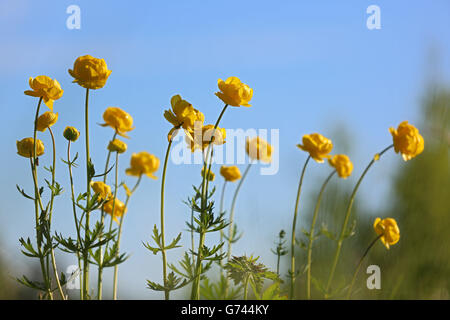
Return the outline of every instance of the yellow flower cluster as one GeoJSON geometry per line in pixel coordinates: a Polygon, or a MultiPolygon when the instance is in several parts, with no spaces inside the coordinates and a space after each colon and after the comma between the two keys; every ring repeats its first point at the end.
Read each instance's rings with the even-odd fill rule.
{"type": "Polygon", "coordinates": [[[145,151],[137,153],[133,153],[130,162],[130,168],[126,169],[126,174],[129,175],[138,177],[144,174],[153,179],[157,179],[157,177],[153,174],[158,170],[160,163],[159,159],[156,156],[152,155],[145,151]]]}
{"type": "Polygon", "coordinates": [[[238,167],[236,166],[227,166],[223,165],[220,169],[220,173],[224,178],[225,180],[230,182],[234,182],[240,179],[241,177],[241,173],[238,167]]]}
{"type": "Polygon", "coordinates": [[[400,123],[397,129],[389,128],[390,133],[392,134],[395,152],[398,153],[400,152],[404,161],[410,160],[421,153],[424,149],[424,139],[420,134],[418,129],[408,123],[408,121],[404,121],[400,123]]]}
{"type": "Polygon", "coordinates": [[[69,74],[74,78],[73,82],[78,84],[83,87],[89,89],[99,89],[105,86],[107,80],[111,73],[111,70],[108,70],[107,65],[104,59],[100,59],[93,57],[90,55],[85,55],[77,58],[74,63],[73,69],[68,70],[69,74]]]}
{"type": "MultiPolygon", "coordinates": [[[[34,139],[30,137],[28,137],[16,142],[17,149],[17,153],[21,156],[23,157],[30,158],[34,157],[34,139]]],[[[42,141],[38,139],[36,141],[36,156],[38,157],[44,154],[44,145],[42,141]]]]}
{"type": "Polygon", "coordinates": [[[377,217],[374,222],[374,229],[377,234],[381,236],[380,239],[387,249],[389,249],[391,245],[395,244],[399,241],[400,237],[400,231],[395,219],[391,218],[387,218],[383,219],[377,217]]]}
{"type": "Polygon", "coordinates": [[[246,151],[250,159],[257,160],[259,160],[266,163],[270,163],[272,160],[272,146],[266,141],[260,137],[255,137],[253,138],[247,138],[246,143],[246,151]]]}
{"type": "Polygon", "coordinates": [[[41,75],[34,78],[30,77],[29,80],[29,85],[32,90],[28,90],[24,91],[25,94],[30,96],[42,98],[45,104],[53,111],[53,104],[54,100],[57,100],[62,97],[64,91],[62,90],[60,85],[58,81],[50,78],[49,76],[41,75]]]}
{"type": "Polygon", "coordinates": [[[109,126],[115,130],[118,134],[124,137],[128,138],[126,133],[134,129],[133,124],[133,119],[130,114],[118,107],[108,107],[103,114],[103,118],[105,123],[100,125],[105,127],[109,126]]]}

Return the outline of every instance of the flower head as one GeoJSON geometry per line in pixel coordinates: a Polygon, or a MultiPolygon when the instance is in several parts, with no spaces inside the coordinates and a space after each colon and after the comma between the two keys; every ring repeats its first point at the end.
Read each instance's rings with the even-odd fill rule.
{"type": "Polygon", "coordinates": [[[103,182],[99,181],[91,181],[91,187],[96,194],[98,194],[98,200],[100,201],[108,199],[112,196],[111,187],[103,182]]]}
{"type": "Polygon", "coordinates": [[[327,154],[330,153],[333,147],[332,141],[322,135],[317,133],[312,134],[308,134],[304,135],[302,139],[303,145],[299,144],[298,143],[297,147],[309,153],[312,158],[317,162],[322,163],[324,162],[324,158],[329,158],[331,157],[327,154]]]}
{"type": "Polygon", "coordinates": [[[50,111],[46,111],[48,112],[44,112],[41,116],[39,116],[37,120],[37,124],[36,129],[39,131],[43,132],[48,128],[55,124],[57,122],[58,118],[58,113],[56,113],[56,114],[50,111]]]}
{"type": "MultiPolygon", "coordinates": [[[[215,179],[215,175],[212,171],[208,170],[208,172],[206,176],[206,179],[209,181],[214,181],[215,179]]],[[[202,178],[204,175],[204,168],[202,168],[201,173],[202,178]]]]}
{"type": "Polygon", "coordinates": [[[74,142],[79,138],[80,134],[80,133],[76,128],[71,126],[67,126],[63,132],[63,136],[69,141],[74,142]]]}
{"type": "Polygon", "coordinates": [[[126,174],[133,176],[140,176],[144,174],[153,179],[158,179],[153,173],[157,171],[159,167],[160,163],[159,159],[155,156],[148,153],[148,152],[143,151],[138,153],[133,153],[130,162],[130,168],[126,169],[126,174]]]}
{"type": "Polygon", "coordinates": [[[110,198],[103,206],[103,211],[111,215],[114,221],[118,223],[119,222],[117,218],[122,216],[127,212],[127,208],[126,208],[124,203],[118,199],[116,198],[110,198]]]}
{"type": "Polygon", "coordinates": [[[122,141],[117,139],[113,139],[115,140],[110,141],[108,147],[107,147],[109,151],[114,152],[118,152],[119,154],[124,153],[127,149],[127,144],[122,141]]]}
{"type": "Polygon", "coordinates": [[[376,218],[374,222],[374,229],[377,234],[381,236],[381,240],[388,250],[391,245],[395,244],[399,241],[400,237],[400,231],[396,222],[394,218],[388,218],[384,219],[376,218]]]}
{"type": "Polygon", "coordinates": [[[259,160],[263,162],[268,163],[272,161],[271,156],[272,158],[272,147],[268,142],[263,139],[259,137],[254,137],[256,138],[247,138],[246,143],[246,151],[249,157],[254,160],[259,160]]]}
{"type": "Polygon", "coordinates": [[[58,81],[49,77],[44,75],[41,75],[34,78],[30,77],[29,80],[29,85],[32,90],[28,90],[24,91],[25,94],[30,96],[37,97],[42,97],[44,102],[50,110],[53,110],[53,104],[54,100],[57,100],[62,97],[64,91],[62,90],[60,85],[58,81]]]}
{"type": "Polygon", "coordinates": [[[105,85],[108,78],[111,73],[111,70],[108,70],[107,65],[104,59],[99,59],[88,55],[77,57],[74,63],[73,70],[71,69],[68,70],[69,74],[74,78],[73,82],[77,83],[81,86],[88,89],[97,89],[101,88],[105,85]]]}
{"type": "MultiPolygon", "coordinates": [[[[34,139],[30,137],[28,137],[16,142],[17,150],[17,154],[18,154],[23,157],[29,158],[34,157],[34,139]]],[[[40,156],[44,154],[44,145],[42,141],[38,139],[36,141],[36,156],[40,156]]]]}
{"type": "Polygon", "coordinates": [[[392,134],[395,152],[398,153],[400,152],[404,160],[407,161],[413,158],[419,154],[424,150],[424,139],[420,134],[418,129],[408,123],[408,121],[403,121],[398,127],[397,129],[389,128],[390,133],[392,134]]]}
{"type": "Polygon", "coordinates": [[[225,180],[230,182],[234,182],[240,179],[241,177],[241,173],[238,167],[236,166],[228,166],[222,165],[220,169],[220,173],[224,178],[225,180]]]}
{"type": "Polygon", "coordinates": [[[340,155],[335,155],[330,159],[328,159],[329,164],[336,169],[337,172],[339,176],[340,177],[345,179],[350,176],[353,170],[353,165],[348,156],[343,154],[338,154],[340,155]]]}
{"type": "Polygon", "coordinates": [[[221,145],[225,143],[226,135],[226,129],[218,127],[214,130],[214,125],[210,124],[201,127],[201,130],[197,125],[194,130],[190,132],[190,135],[186,135],[185,141],[190,148],[193,153],[196,149],[205,150],[210,144],[221,145]]]}
{"type": "Polygon", "coordinates": [[[235,77],[230,77],[224,81],[221,79],[218,80],[218,85],[220,92],[215,93],[224,103],[233,106],[237,107],[242,106],[248,107],[252,106],[248,103],[252,98],[253,94],[253,90],[247,85],[241,82],[239,78],[235,77]]]}
{"type": "Polygon", "coordinates": [[[174,126],[170,131],[168,135],[169,142],[176,134],[179,128],[183,128],[188,136],[190,136],[190,131],[194,131],[194,126],[196,122],[202,125],[204,121],[204,117],[203,113],[194,108],[190,103],[182,99],[180,95],[174,95],[171,99],[171,109],[164,111],[164,118],[174,126]]]}
{"type": "Polygon", "coordinates": [[[134,129],[133,124],[133,119],[130,114],[118,107],[108,107],[103,114],[103,118],[105,123],[100,125],[105,127],[108,126],[112,127],[117,133],[123,137],[129,138],[125,133],[134,129]]]}

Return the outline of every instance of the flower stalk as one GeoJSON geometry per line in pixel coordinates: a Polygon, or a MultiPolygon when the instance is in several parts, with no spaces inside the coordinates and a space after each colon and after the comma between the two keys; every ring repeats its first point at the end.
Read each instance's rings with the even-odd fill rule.
{"type": "Polygon", "coordinates": [[[290,299],[295,299],[295,282],[296,278],[295,263],[295,236],[297,220],[298,213],[299,203],[303,182],[305,171],[311,157],[309,154],[304,164],[300,178],[296,199],[294,213],[292,228],[291,243],[291,266],[290,275],[291,279],[290,286],[290,299]]]}
{"type": "Polygon", "coordinates": [[[309,233],[309,239],[307,251],[307,268],[306,266],[307,272],[307,300],[311,299],[311,275],[312,253],[312,247],[314,239],[314,234],[315,226],[322,198],[324,191],[328,183],[336,172],[336,170],[333,170],[326,179],[322,185],[318,197],[315,207],[312,221],[311,226],[309,233]]]}
{"type": "Polygon", "coordinates": [[[356,194],[361,183],[366,174],[373,164],[386,152],[394,146],[393,144],[384,149],[379,153],[376,154],[365,169],[357,182],[352,192],[349,202],[344,220],[340,234],[339,239],[338,237],[337,245],[332,265],[325,290],[325,298],[329,298],[329,291],[334,275],[335,271],[339,258],[341,247],[346,234],[347,226],[350,217],[351,211],[356,194]]]}

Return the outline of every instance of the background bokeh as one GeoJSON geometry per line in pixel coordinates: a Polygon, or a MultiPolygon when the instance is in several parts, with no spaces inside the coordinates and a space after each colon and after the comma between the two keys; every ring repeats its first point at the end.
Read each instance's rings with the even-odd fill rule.
{"type": "MultiPolygon", "coordinates": [[[[16,184],[31,191],[32,183],[27,161],[16,155],[15,141],[31,135],[36,100],[22,93],[28,88],[28,78],[43,74],[57,79],[65,91],[63,97],[55,103],[54,110],[59,113],[59,121],[54,127],[57,136],[58,158],[65,156],[65,142],[61,133],[67,124],[83,129],[84,90],[75,84],[67,71],[78,56],[88,54],[105,59],[112,72],[106,87],[91,94],[91,151],[96,168],[104,168],[106,146],[112,135],[111,129],[99,127],[105,107],[118,105],[133,116],[136,129],[130,133],[129,150],[121,159],[120,167],[125,170],[131,153],[146,150],[162,159],[166,148],[166,135],[171,126],[162,118],[172,95],[180,94],[205,114],[207,123],[214,123],[223,105],[214,94],[217,90],[217,79],[237,76],[255,90],[251,108],[233,108],[227,111],[221,123],[226,128],[280,129],[279,173],[264,177],[253,167],[241,191],[236,211],[236,222],[245,235],[233,248],[233,253],[260,256],[262,262],[275,270],[276,258],[270,251],[280,229],[290,230],[298,178],[306,155],[295,147],[305,133],[319,132],[334,140],[334,153],[347,152],[355,164],[354,176],[344,181],[335,180],[327,191],[320,215],[330,230],[337,230],[341,224],[349,192],[372,155],[392,142],[388,129],[407,119],[419,128],[426,141],[424,154],[406,163],[391,150],[371,169],[360,190],[354,213],[357,223],[357,234],[345,243],[335,286],[349,280],[359,257],[373,236],[372,221],[376,216],[397,218],[402,234],[400,243],[387,252],[380,243],[373,249],[366,263],[381,265],[383,290],[368,291],[361,276],[357,295],[362,298],[449,298],[450,261],[449,234],[450,220],[449,119],[450,93],[450,3],[446,1],[282,1],[225,1],[45,1],[1,0],[0,5],[0,73],[1,138],[0,183],[0,298],[36,298],[13,281],[23,274],[36,277],[33,261],[20,253],[19,237],[34,236],[33,204],[17,193],[16,184]],[[381,7],[381,30],[368,30],[366,7],[375,3],[381,7]],[[73,3],[81,7],[81,30],[68,30],[66,8],[73,3]]],[[[159,220],[159,181],[146,179],[131,200],[124,227],[123,250],[132,255],[120,268],[119,297],[141,299],[163,297],[146,289],[146,279],[161,280],[161,260],[143,248],[142,241],[150,240],[151,229],[159,220]]],[[[170,163],[166,185],[167,239],[183,231],[190,212],[183,202],[191,193],[191,185],[200,181],[200,165],[177,165],[170,163]]],[[[305,181],[299,229],[307,225],[318,190],[329,171],[327,165],[314,164],[309,167],[305,181]]],[[[67,191],[55,204],[53,229],[66,235],[74,234],[69,195],[67,191]]],[[[314,255],[314,268],[319,278],[328,272],[333,245],[319,238],[314,255]]],[[[58,252],[57,258],[61,271],[76,263],[75,257],[58,252]]],[[[57,162],[57,180],[68,190],[68,176],[65,164],[57,162]]],[[[81,167],[74,173],[79,187],[84,186],[84,171],[81,167]]],[[[184,249],[169,251],[169,261],[175,262],[184,249]]],[[[40,160],[45,164],[50,162],[51,153],[49,148],[40,160]]],[[[72,150],[81,154],[84,147],[81,139],[72,150]]],[[[134,179],[123,175],[122,179],[132,186],[134,179]]],[[[182,236],[185,248],[189,246],[189,235],[182,236]]],[[[285,275],[289,262],[283,260],[282,266],[285,275]]],[[[48,133],[40,136],[50,146],[48,133]]],[[[299,248],[299,265],[305,256],[299,248]]],[[[305,287],[300,281],[299,294],[305,287]]],[[[183,291],[174,295],[182,299],[183,291]]]]}

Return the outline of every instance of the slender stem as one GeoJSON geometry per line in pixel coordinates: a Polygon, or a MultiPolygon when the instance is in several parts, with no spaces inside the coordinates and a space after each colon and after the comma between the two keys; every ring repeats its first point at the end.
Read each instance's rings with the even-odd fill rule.
{"type": "Polygon", "coordinates": [[[237,199],[238,194],[243,183],[249,171],[252,164],[251,161],[248,165],[237,186],[233,197],[232,202],[230,213],[229,227],[228,236],[228,242],[227,259],[228,263],[230,261],[232,248],[232,244],[234,229],[234,217],[235,207],[237,199]]]}
{"type": "Polygon", "coordinates": [[[307,251],[307,299],[311,299],[311,277],[312,255],[312,246],[314,239],[314,231],[317,218],[323,194],[326,187],[328,183],[332,177],[336,172],[336,170],[333,170],[326,179],[323,184],[320,190],[319,195],[315,207],[312,221],[311,226],[309,233],[309,241],[307,251]]]}
{"type": "MultiPolygon", "coordinates": [[[[325,292],[325,298],[329,298],[329,291],[333,278],[338,261],[343,241],[344,240],[348,222],[350,217],[351,211],[356,194],[361,183],[366,174],[370,168],[374,163],[376,161],[374,156],[370,162],[363,172],[354,188],[350,198],[345,217],[337,244],[336,250],[333,261],[328,280],[325,292]]],[[[387,151],[393,147],[392,144],[381,151],[380,153],[376,154],[376,159],[378,159],[387,151]]]]}
{"type": "MultiPolygon", "coordinates": [[[[99,259],[101,263],[99,264],[98,269],[98,280],[99,278],[97,292],[98,290],[98,300],[102,300],[102,290],[103,282],[101,281],[102,277],[103,269],[102,262],[103,264],[103,246],[99,246],[99,259]]],[[[103,182],[106,183],[107,177],[107,173],[111,154],[111,150],[108,150],[105,167],[105,173],[103,178],[103,182]]],[[[105,215],[104,211],[102,206],[101,211],[101,225],[104,225],[105,215]]],[[[113,140],[115,139],[117,135],[117,131],[114,131],[114,133],[112,139],[113,140]]],[[[100,235],[99,240],[103,239],[100,235]]]]}
{"type": "Polygon", "coordinates": [[[46,285],[47,289],[47,294],[50,299],[53,299],[51,288],[51,283],[48,272],[46,271],[44,258],[42,255],[41,240],[42,242],[42,234],[40,230],[40,226],[39,221],[40,217],[39,212],[39,207],[42,213],[44,210],[41,197],[40,197],[36,166],[38,165],[37,146],[37,122],[39,114],[40,108],[43,99],[44,98],[40,97],[36,110],[34,123],[33,144],[33,153],[30,158],[31,169],[32,173],[35,190],[35,213],[36,225],[37,247],[40,258],[41,269],[44,281],[46,285]]]}
{"type": "Polygon", "coordinates": [[[42,255],[42,251],[41,247],[42,237],[39,224],[39,218],[40,220],[39,214],[38,195],[39,191],[37,191],[37,178],[35,172],[35,168],[32,160],[30,157],[30,163],[32,172],[33,180],[35,187],[35,205],[36,233],[37,247],[38,251],[42,275],[45,283],[47,292],[46,293],[51,300],[52,298],[52,293],[50,287],[49,279],[46,271],[44,259],[42,255]]]}
{"type": "Polygon", "coordinates": [[[369,251],[373,246],[383,235],[384,234],[380,234],[372,241],[360,259],[355,272],[352,279],[351,283],[349,287],[347,295],[347,299],[349,300],[351,296],[352,290],[353,287],[358,273],[362,264],[363,259],[365,258],[369,251]]]}
{"type": "Polygon", "coordinates": [[[295,294],[294,290],[296,277],[295,264],[295,232],[296,228],[298,211],[299,203],[303,181],[303,180],[307,165],[311,157],[312,156],[308,156],[303,167],[302,172],[300,178],[297,194],[295,205],[293,222],[292,226],[291,245],[291,272],[290,295],[290,299],[294,299],[294,294],[295,294]]]}
{"type": "MultiPolygon", "coordinates": [[[[224,211],[223,210],[224,202],[224,198],[227,182],[227,180],[225,180],[223,186],[221,194],[220,203],[220,213],[221,215],[224,211]]],[[[219,262],[221,275],[223,278],[223,269],[222,258],[219,262]]],[[[224,235],[223,229],[221,229],[220,232],[220,243],[224,242],[223,241],[224,235]]],[[[223,252],[223,245],[220,250],[220,253],[222,256],[223,252]]]]}
{"type": "MultiPolygon", "coordinates": [[[[117,245],[117,250],[116,257],[120,256],[119,255],[120,247],[120,243],[122,232],[123,221],[125,214],[126,209],[130,198],[137,188],[141,180],[142,176],[143,175],[140,175],[135,185],[131,191],[127,196],[124,207],[124,214],[121,216],[119,226],[117,245]]],[[[114,267],[113,288],[113,299],[117,301],[117,293],[118,273],[118,269],[119,265],[117,263],[114,267]]]]}
{"type": "Polygon", "coordinates": [[[248,285],[250,277],[250,276],[249,274],[246,278],[244,285],[244,292],[243,299],[246,300],[248,299],[248,285]]]}
{"type": "MultiPolygon", "coordinates": [[[[86,211],[85,234],[85,243],[87,243],[89,239],[89,227],[90,213],[88,208],[90,200],[90,181],[91,179],[89,170],[90,166],[89,134],[89,90],[87,87],[86,91],[85,106],[85,138],[86,160],[86,174],[87,178],[86,191],[86,211]]],[[[84,249],[83,256],[83,260],[84,264],[83,269],[83,297],[85,300],[88,299],[89,291],[89,251],[86,249],[84,249]]]]}
{"type": "MultiPolygon", "coordinates": [[[[238,194],[243,183],[246,177],[247,176],[252,164],[252,162],[250,162],[247,167],[242,176],[236,188],[235,192],[233,196],[230,212],[229,224],[228,237],[227,261],[228,262],[229,262],[231,258],[232,247],[232,244],[234,236],[234,217],[235,207],[237,199],[238,194]]],[[[225,288],[225,298],[228,294],[228,290],[229,286],[228,278],[226,279],[225,288]]]]}
{"type": "MultiPolygon", "coordinates": [[[[72,171],[72,165],[70,155],[70,150],[71,142],[70,139],[68,143],[67,156],[67,160],[69,171],[70,182],[71,188],[72,206],[77,235],[77,248],[81,242],[80,227],[79,229],[78,222],[76,208],[75,198],[74,185],[72,171]]],[[[81,271],[81,261],[80,252],[78,251],[76,253],[78,262],[78,266],[80,273],[81,271]]],[[[80,286],[80,297],[81,301],[83,299],[82,286],[83,285],[82,281],[82,277],[79,276],[80,286]]]]}
{"type": "MultiPolygon", "coordinates": [[[[51,223],[53,210],[53,206],[55,194],[55,176],[56,156],[56,152],[55,139],[52,131],[50,127],[48,129],[51,136],[53,149],[52,175],[52,185],[49,216],[49,229],[50,229],[51,223]]],[[[51,245],[50,253],[52,265],[54,272],[55,279],[59,293],[62,299],[66,301],[65,295],[62,289],[59,278],[57,269],[56,262],[53,245],[52,244],[52,239],[50,235],[49,236],[48,241],[51,245]]]]}
{"type": "MultiPolygon", "coordinates": [[[[161,235],[161,244],[162,248],[161,250],[163,262],[163,279],[164,287],[168,286],[167,285],[167,264],[165,247],[165,243],[164,220],[164,200],[165,182],[168,160],[172,143],[172,138],[168,144],[165,157],[162,176],[161,187],[161,210],[160,219],[161,227],[160,225],[161,235]]],[[[164,289],[165,300],[169,300],[169,291],[164,289]]]]}
{"type": "MultiPolygon", "coordinates": [[[[211,157],[209,157],[212,146],[211,142],[213,142],[215,132],[229,104],[226,104],[222,110],[214,126],[213,134],[208,144],[206,155],[204,159],[203,171],[201,197],[201,214],[205,213],[207,205],[207,196],[208,192],[207,187],[207,174],[211,169],[211,165],[210,158],[212,158],[212,151],[211,153],[211,157]]],[[[198,253],[196,267],[196,275],[193,283],[191,295],[191,299],[196,299],[197,301],[200,297],[200,276],[202,272],[202,261],[203,249],[205,237],[206,230],[201,230],[200,235],[198,253]]]]}

